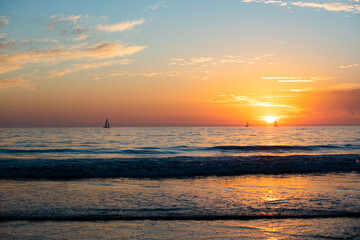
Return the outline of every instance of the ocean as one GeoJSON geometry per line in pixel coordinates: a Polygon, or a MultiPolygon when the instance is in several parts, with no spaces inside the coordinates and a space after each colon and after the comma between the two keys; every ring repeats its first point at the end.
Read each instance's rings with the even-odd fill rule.
{"type": "Polygon", "coordinates": [[[360,126],[316,127],[211,127],[93,128],[0,128],[0,238],[9,239],[191,239],[197,238],[210,239],[360,239],[360,126]]]}

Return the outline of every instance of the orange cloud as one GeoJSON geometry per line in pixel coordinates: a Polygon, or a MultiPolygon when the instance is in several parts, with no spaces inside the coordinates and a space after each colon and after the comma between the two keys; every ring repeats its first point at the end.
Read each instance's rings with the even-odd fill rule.
{"type": "Polygon", "coordinates": [[[23,65],[31,63],[40,63],[59,62],[69,60],[90,59],[106,59],[115,58],[132,55],[146,48],[146,46],[128,46],[125,44],[117,43],[101,42],[92,46],[79,49],[67,50],[55,49],[47,51],[31,51],[10,55],[4,54],[0,55],[0,62],[2,66],[0,69],[0,73],[9,72],[21,68],[23,65]]]}
{"type": "Polygon", "coordinates": [[[71,73],[76,72],[82,70],[99,68],[100,67],[112,65],[117,64],[124,65],[128,64],[133,60],[129,59],[120,59],[122,60],[113,61],[99,62],[91,63],[77,64],[73,64],[72,67],[59,71],[55,70],[51,72],[49,77],[56,77],[65,75],[71,73]]]}
{"type": "Polygon", "coordinates": [[[35,90],[35,84],[29,81],[25,80],[20,77],[13,79],[0,79],[0,91],[6,89],[19,87],[24,88],[31,90],[35,90]]]}
{"type": "Polygon", "coordinates": [[[290,77],[263,77],[260,79],[269,80],[277,80],[278,82],[285,83],[308,83],[321,80],[327,80],[336,79],[336,77],[296,77],[292,76],[290,77]]]}
{"type": "Polygon", "coordinates": [[[214,103],[230,105],[234,107],[292,107],[287,105],[279,103],[276,96],[255,97],[243,96],[237,96],[232,94],[230,95],[218,95],[216,99],[210,100],[210,102],[214,103]]]}
{"type": "Polygon", "coordinates": [[[120,32],[128,30],[131,30],[136,26],[143,24],[145,21],[145,19],[140,19],[132,21],[121,22],[117,24],[109,25],[98,25],[97,28],[99,31],[112,32],[120,32]]]}
{"type": "Polygon", "coordinates": [[[342,65],[338,67],[340,68],[350,68],[359,66],[359,64],[352,64],[350,65],[342,65]]]}

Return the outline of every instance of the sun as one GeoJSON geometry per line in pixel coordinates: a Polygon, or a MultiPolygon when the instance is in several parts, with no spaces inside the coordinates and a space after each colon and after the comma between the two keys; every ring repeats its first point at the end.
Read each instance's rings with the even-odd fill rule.
{"type": "Polygon", "coordinates": [[[267,123],[272,123],[277,119],[273,116],[265,116],[264,119],[267,123]]]}

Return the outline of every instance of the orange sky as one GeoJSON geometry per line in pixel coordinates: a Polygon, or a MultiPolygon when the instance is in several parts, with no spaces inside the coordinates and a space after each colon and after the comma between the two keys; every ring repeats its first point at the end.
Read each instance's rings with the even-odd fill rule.
{"type": "Polygon", "coordinates": [[[226,5],[216,1],[190,1],[108,2],[112,7],[105,6],[99,3],[83,1],[61,3],[44,1],[32,2],[1,1],[0,11],[0,127],[56,127],[101,126],[107,116],[112,126],[213,126],[244,125],[248,119],[250,125],[273,125],[263,120],[267,116],[274,116],[280,125],[359,125],[360,120],[360,5],[355,1],[340,0],[337,4],[325,0],[322,4],[309,1],[303,4],[289,0],[268,2],[261,0],[229,0],[226,5]]]}

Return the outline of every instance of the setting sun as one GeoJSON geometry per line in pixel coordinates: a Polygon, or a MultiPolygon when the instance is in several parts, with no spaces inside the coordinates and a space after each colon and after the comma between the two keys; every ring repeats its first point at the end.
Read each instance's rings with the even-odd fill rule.
{"type": "Polygon", "coordinates": [[[268,123],[272,123],[277,119],[273,116],[267,116],[263,119],[268,123]]]}

